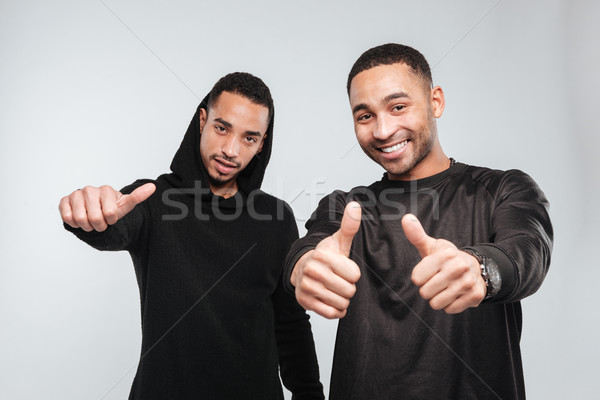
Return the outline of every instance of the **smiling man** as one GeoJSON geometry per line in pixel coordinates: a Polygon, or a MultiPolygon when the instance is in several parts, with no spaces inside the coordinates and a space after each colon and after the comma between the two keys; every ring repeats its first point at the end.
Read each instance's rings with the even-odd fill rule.
{"type": "Polygon", "coordinates": [[[284,202],[259,190],[271,152],[274,108],[269,89],[261,80],[247,73],[232,73],[219,80],[200,105],[171,164],[171,172],[152,180],[140,180],[118,192],[109,186],[82,188],[61,199],[59,209],[66,228],[87,243],[101,250],[128,250],[133,260],[141,297],[142,344],[141,356],[129,399],[283,399],[280,377],[295,399],[323,399],[311,328],[306,313],[283,287],[282,268],[289,247],[298,236],[294,215],[284,202]]]}
{"type": "Polygon", "coordinates": [[[307,235],[293,244],[286,263],[289,291],[294,290],[299,304],[328,318],[340,318],[337,335],[329,398],[333,400],[370,399],[525,399],[525,392],[519,344],[522,325],[520,300],[536,291],[541,285],[549,266],[553,235],[545,196],[529,176],[518,170],[502,171],[467,165],[446,156],[439,142],[436,119],[442,116],[445,103],[442,88],[433,85],[429,65],[416,49],[397,44],[387,44],[368,50],[356,62],[350,72],[347,86],[357,139],[363,151],[386,171],[381,181],[346,192],[337,191],[324,198],[307,224],[307,235]]]}

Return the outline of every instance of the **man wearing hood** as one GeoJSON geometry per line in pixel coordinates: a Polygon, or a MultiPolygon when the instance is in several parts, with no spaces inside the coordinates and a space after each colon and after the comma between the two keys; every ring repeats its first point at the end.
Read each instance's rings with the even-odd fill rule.
{"type": "Polygon", "coordinates": [[[308,315],[282,286],[282,268],[287,251],[298,234],[292,210],[282,201],[259,190],[271,152],[274,108],[269,89],[261,80],[247,73],[232,73],[220,79],[198,107],[171,165],[171,172],[152,180],[139,180],[118,192],[108,186],[82,188],[61,199],[59,208],[65,227],[85,242],[100,250],[128,250],[133,260],[141,298],[142,347],[140,360],[129,399],[283,399],[280,378],[296,399],[323,399],[312,335],[308,315]]]}

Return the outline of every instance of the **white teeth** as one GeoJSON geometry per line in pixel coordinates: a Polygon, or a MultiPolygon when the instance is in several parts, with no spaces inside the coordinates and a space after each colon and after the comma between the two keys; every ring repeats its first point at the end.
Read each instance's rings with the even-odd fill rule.
{"type": "Polygon", "coordinates": [[[389,153],[397,150],[403,147],[407,144],[408,140],[405,140],[405,141],[390,147],[380,149],[385,153],[389,153]]]}

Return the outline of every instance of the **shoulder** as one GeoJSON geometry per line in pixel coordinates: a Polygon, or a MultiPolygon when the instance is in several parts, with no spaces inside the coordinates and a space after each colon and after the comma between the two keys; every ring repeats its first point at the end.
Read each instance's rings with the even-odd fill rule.
{"type": "Polygon", "coordinates": [[[260,215],[267,215],[273,217],[278,221],[294,221],[294,216],[292,208],[288,203],[281,199],[267,193],[261,190],[253,190],[247,197],[247,206],[250,213],[256,212],[260,215]]]}
{"type": "Polygon", "coordinates": [[[348,191],[340,190],[335,190],[322,198],[320,201],[319,206],[326,206],[330,207],[334,205],[340,207],[344,208],[346,204],[352,201],[356,201],[360,202],[369,199],[372,195],[373,191],[376,187],[377,183],[369,186],[357,186],[353,188],[348,191]]]}
{"type": "Polygon", "coordinates": [[[517,169],[503,170],[486,167],[470,165],[466,165],[466,168],[464,169],[464,173],[468,174],[476,180],[483,181],[492,181],[505,178],[514,178],[518,179],[522,177],[529,177],[526,173],[522,171],[517,169]]]}
{"type": "Polygon", "coordinates": [[[463,172],[468,175],[475,185],[482,185],[492,196],[500,201],[508,195],[520,192],[541,192],[537,184],[531,176],[524,172],[518,169],[501,170],[469,165],[463,172]]]}

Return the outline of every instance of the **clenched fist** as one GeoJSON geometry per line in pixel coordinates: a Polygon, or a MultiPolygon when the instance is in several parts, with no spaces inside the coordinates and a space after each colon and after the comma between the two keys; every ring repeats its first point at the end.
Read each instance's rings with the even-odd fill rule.
{"type": "Polygon", "coordinates": [[[360,226],[361,216],[361,209],[359,204],[355,202],[349,202],[345,209],[339,230],[331,236],[322,240],[315,249],[304,254],[297,262],[292,272],[291,282],[295,287],[295,292],[298,303],[307,310],[311,310],[324,317],[331,319],[344,317],[350,301],[356,290],[355,284],[360,277],[360,270],[356,263],[349,258],[352,241],[360,226]]]}
{"type": "Polygon", "coordinates": [[[414,245],[421,255],[422,259],[413,269],[411,278],[414,284],[418,286],[420,295],[429,302],[431,307],[436,310],[444,309],[449,314],[459,313],[471,307],[477,307],[485,297],[487,289],[477,259],[471,255],[458,249],[453,243],[443,239],[436,239],[427,235],[418,219],[414,215],[408,214],[402,218],[402,226],[408,240],[414,245]]]}

